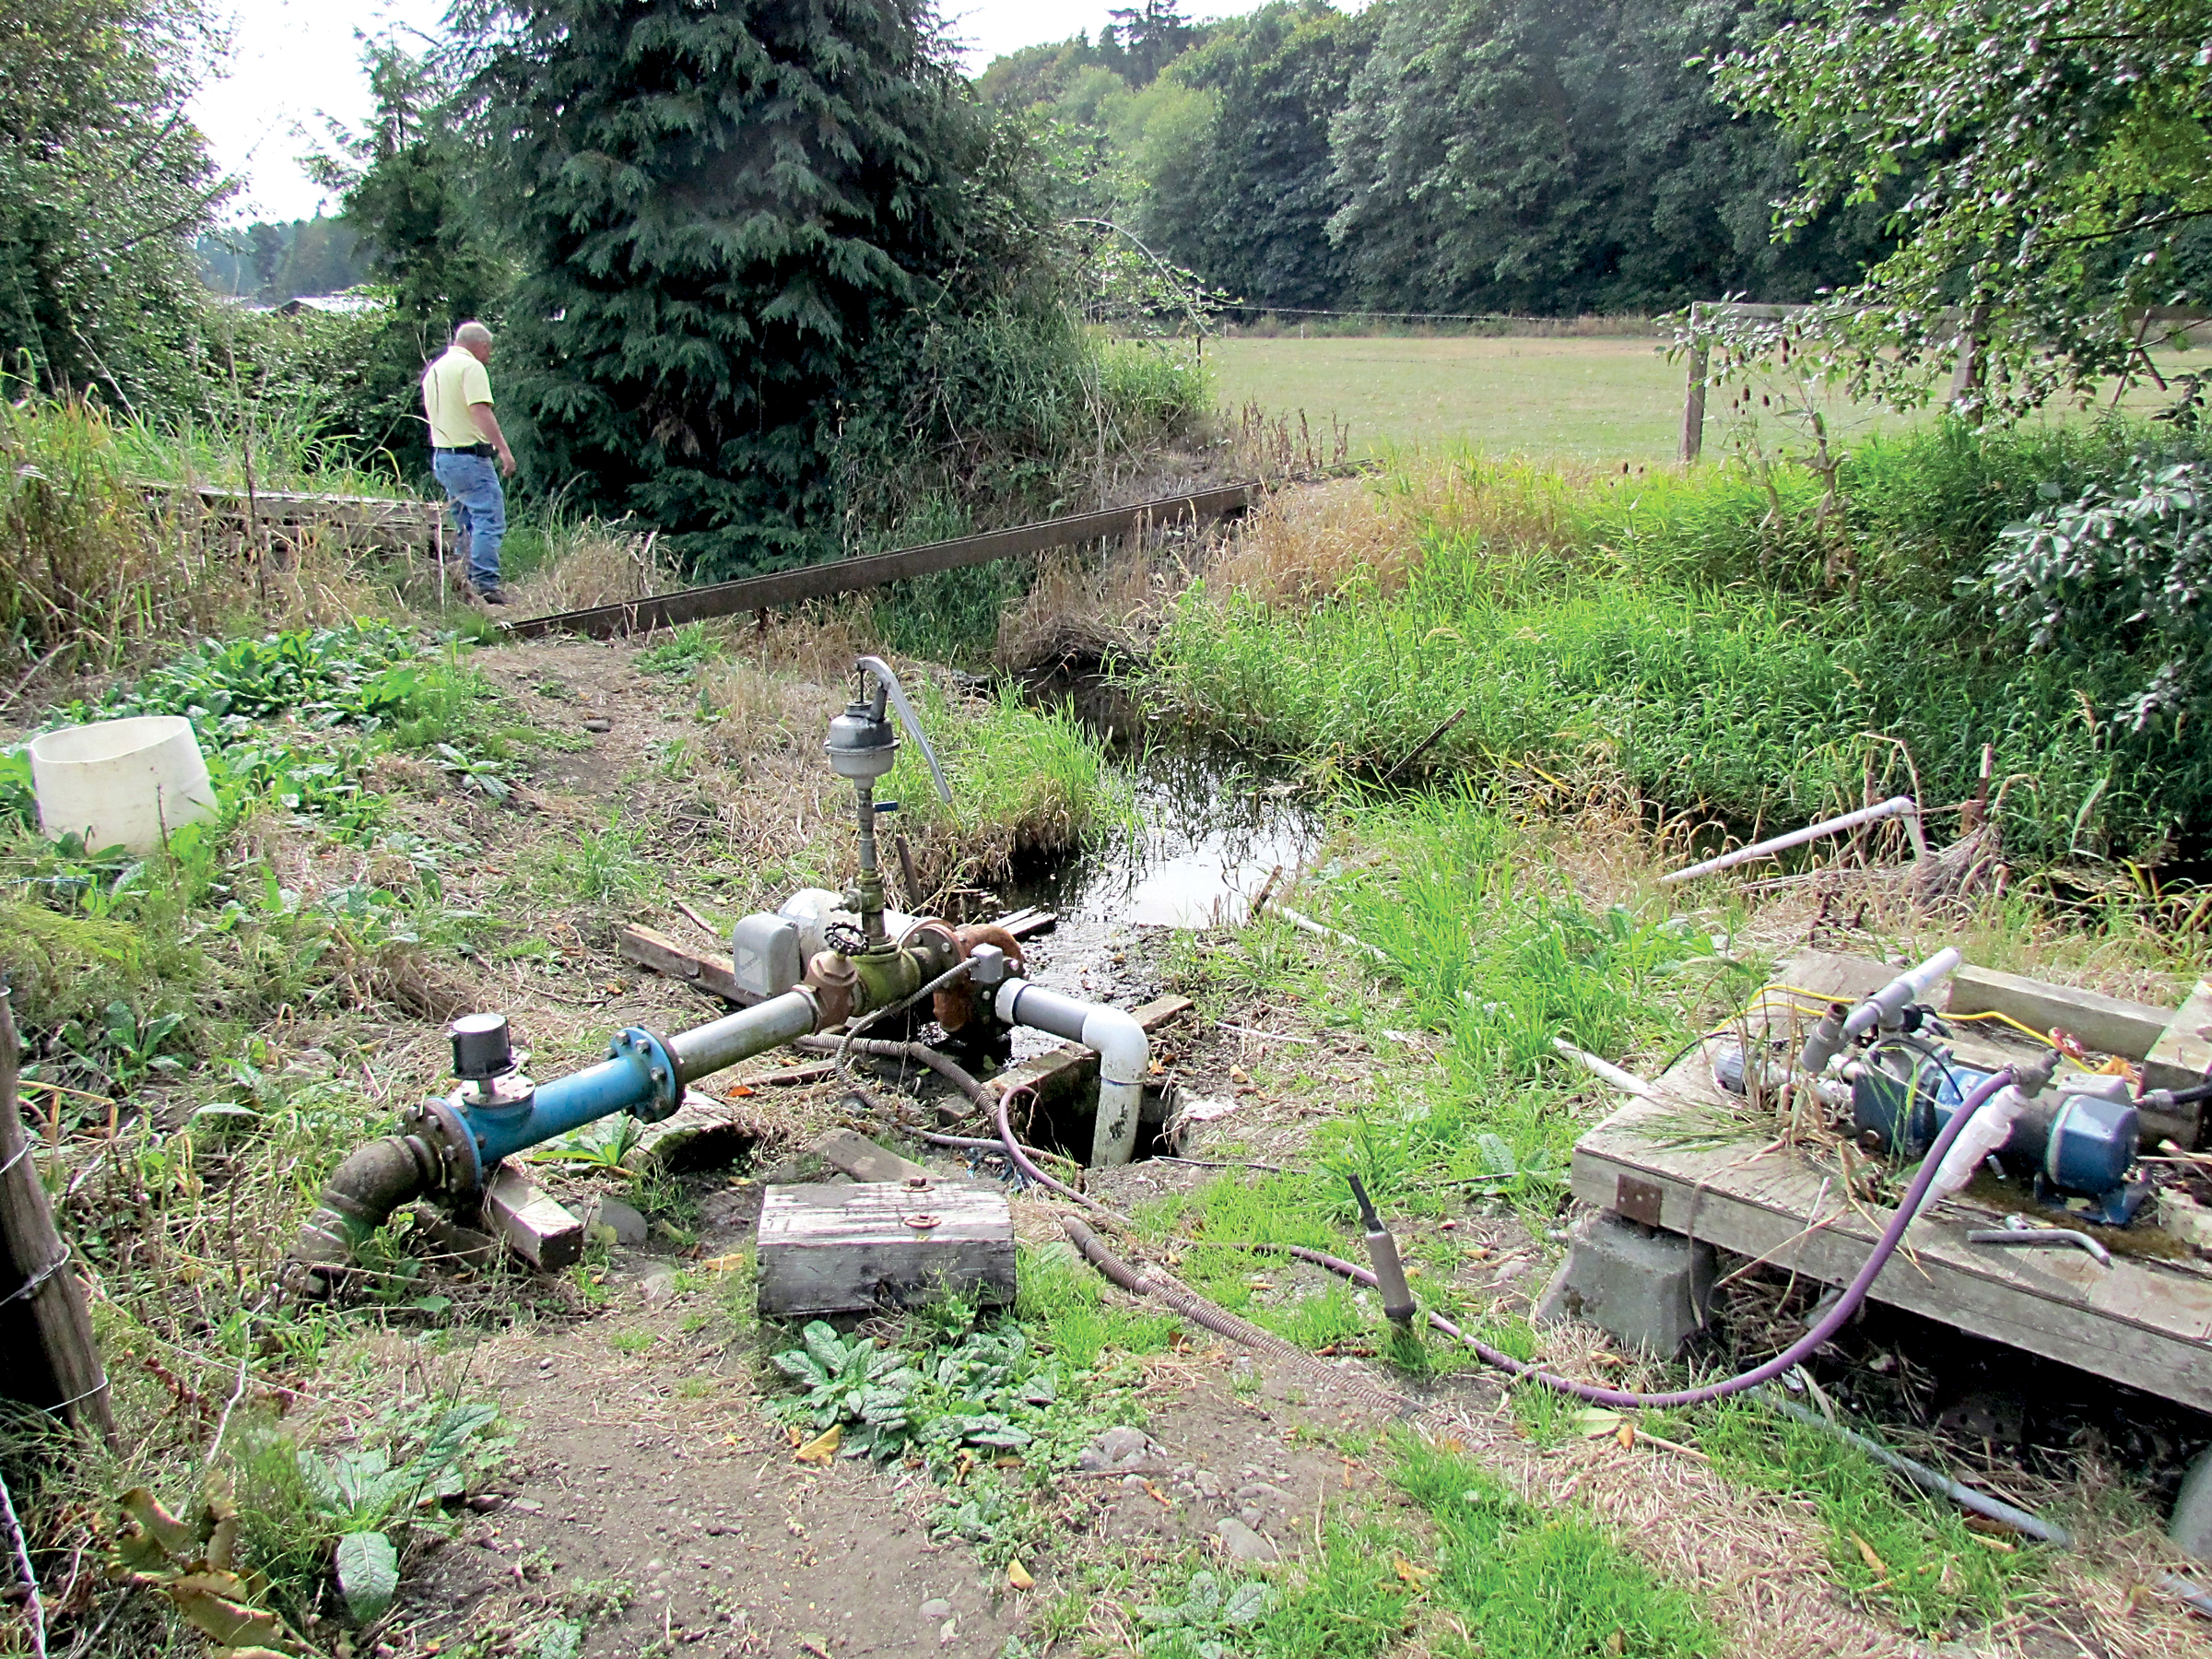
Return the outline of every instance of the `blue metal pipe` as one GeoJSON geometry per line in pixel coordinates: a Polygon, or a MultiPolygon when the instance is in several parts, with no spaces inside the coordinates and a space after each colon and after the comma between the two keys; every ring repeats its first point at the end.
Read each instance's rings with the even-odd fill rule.
{"type": "MultiPolygon", "coordinates": [[[[460,1114],[477,1142],[481,1161],[488,1170],[500,1159],[557,1137],[609,1114],[648,1108],[663,1091],[653,1080],[646,1046],[633,1040],[645,1034],[633,1029],[618,1034],[611,1058],[539,1086],[528,1104],[519,1108],[471,1107],[460,1114]]],[[[657,1050],[658,1044],[647,1036],[646,1041],[657,1050]]]]}
{"type": "Polygon", "coordinates": [[[653,1122],[675,1111],[688,1084],[815,1029],[817,1006],[807,993],[794,990],[687,1032],[666,1042],[644,1028],[627,1028],[611,1039],[609,1059],[536,1087],[534,1094],[511,1106],[485,1100],[462,1107],[458,1113],[474,1140],[483,1167],[617,1112],[629,1112],[653,1122]]]}

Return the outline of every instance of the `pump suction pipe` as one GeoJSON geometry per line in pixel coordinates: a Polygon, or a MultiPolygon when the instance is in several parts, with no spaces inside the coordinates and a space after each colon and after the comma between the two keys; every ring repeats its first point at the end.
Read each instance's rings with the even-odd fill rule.
{"type": "Polygon", "coordinates": [[[1100,1089],[1091,1161],[1094,1166],[1128,1164],[1134,1154],[1139,1127],[1143,1081],[1149,1068],[1149,1040],[1140,1022],[1124,1010],[1076,999],[1011,977],[999,985],[994,1006],[1004,1023],[1022,1025],[1081,1043],[1100,1055],[1100,1089]]]}

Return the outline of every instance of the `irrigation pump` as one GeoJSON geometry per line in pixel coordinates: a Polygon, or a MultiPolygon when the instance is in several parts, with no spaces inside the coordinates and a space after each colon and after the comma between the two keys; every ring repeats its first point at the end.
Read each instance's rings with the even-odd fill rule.
{"type": "Polygon", "coordinates": [[[989,1043],[1018,1024],[1080,1041],[1100,1053],[1100,1093],[1092,1161],[1124,1164],[1134,1151],[1150,1045],[1141,1025],[1127,1012],[1063,995],[1027,981],[1021,946],[1002,928],[906,916],[888,910],[877,853],[876,820],[897,804],[875,800],[876,784],[894,769],[900,746],[892,713],[924,758],[941,798],[953,799],[937,758],[892,669],[877,656],[856,659],[857,695],[829,724],[824,749],[832,771],[853,782],[858,848],[856,880],[842,894],[806,888],[775,912],[745,916],[733,930],[734,968],[749,1006],[671,1037],[636,1024],[613,1033],[605,1060],[545,1083],[534,1080],[501,1014],[469,1014],[452,1024],[453,1088],[407,1110],[393,1135],[359,1147],[339,1164],[294,1244],[288,1276],[296,1290],[323,1295],[400,1205],[430,1198],[459,1221],[488,1220],[516,1237],[514,1219],[491,1203],[504,1160],[618,1112],[654,1124],[676,1112],[690,1085],[771,1048],[816,1032],[856,1031],[929,998],[938,1024],[989,1043]]]}

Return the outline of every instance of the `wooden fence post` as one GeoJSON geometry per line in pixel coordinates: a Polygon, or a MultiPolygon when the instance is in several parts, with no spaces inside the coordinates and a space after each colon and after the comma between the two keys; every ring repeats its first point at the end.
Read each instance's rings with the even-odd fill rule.
{"type": "Polygon", "coordinates": [[[79,1282],[68,1267],[68,1251],[61,1238],[24,1129],[18,1104],[18,1048],[8,989],[0,984],[0,1351],[23,1356],[23,1362],[0,1368],[0,1392],[65,1416],[80,1432],[94,1428],[112,1446],[116,1434],[107,1382],[79,1282]]]}
{"type": "MultiPolygon", "coordinates": [[[[1709,369],[1709,348],[1700,342],[1689,347],[1686,394],[1678,453],[1681,464],[1693,464],[1700,455],[1706,401],[1706,380],[1709,369]]],[[[1689,325],[1693,335],[1699,320],[1699,308],[1694,301],[1689,310],[1689,325]]]]}
{"type": "Polygon", "coordinates": [[[1967,312],[1956,340],[1954,367],[1946,399],[1947,404],[1954,405],[1981,387],[1984,373],[1983,354],[1989,311],[1987,304],[1980,304],[1967,312]]]}

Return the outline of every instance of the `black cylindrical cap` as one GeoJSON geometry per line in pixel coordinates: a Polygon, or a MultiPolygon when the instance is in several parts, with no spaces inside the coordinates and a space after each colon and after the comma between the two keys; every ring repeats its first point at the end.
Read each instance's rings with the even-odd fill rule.
{"type": "Polygon", "coordinates": [[[510,1070],[513,1063],[509,1024],[505,1016],[489,1012],[466,1015],[455,1019],[449,1029],[453,1056],[453,1075],[460,1079],[487,1079],[510,1070]]]}

